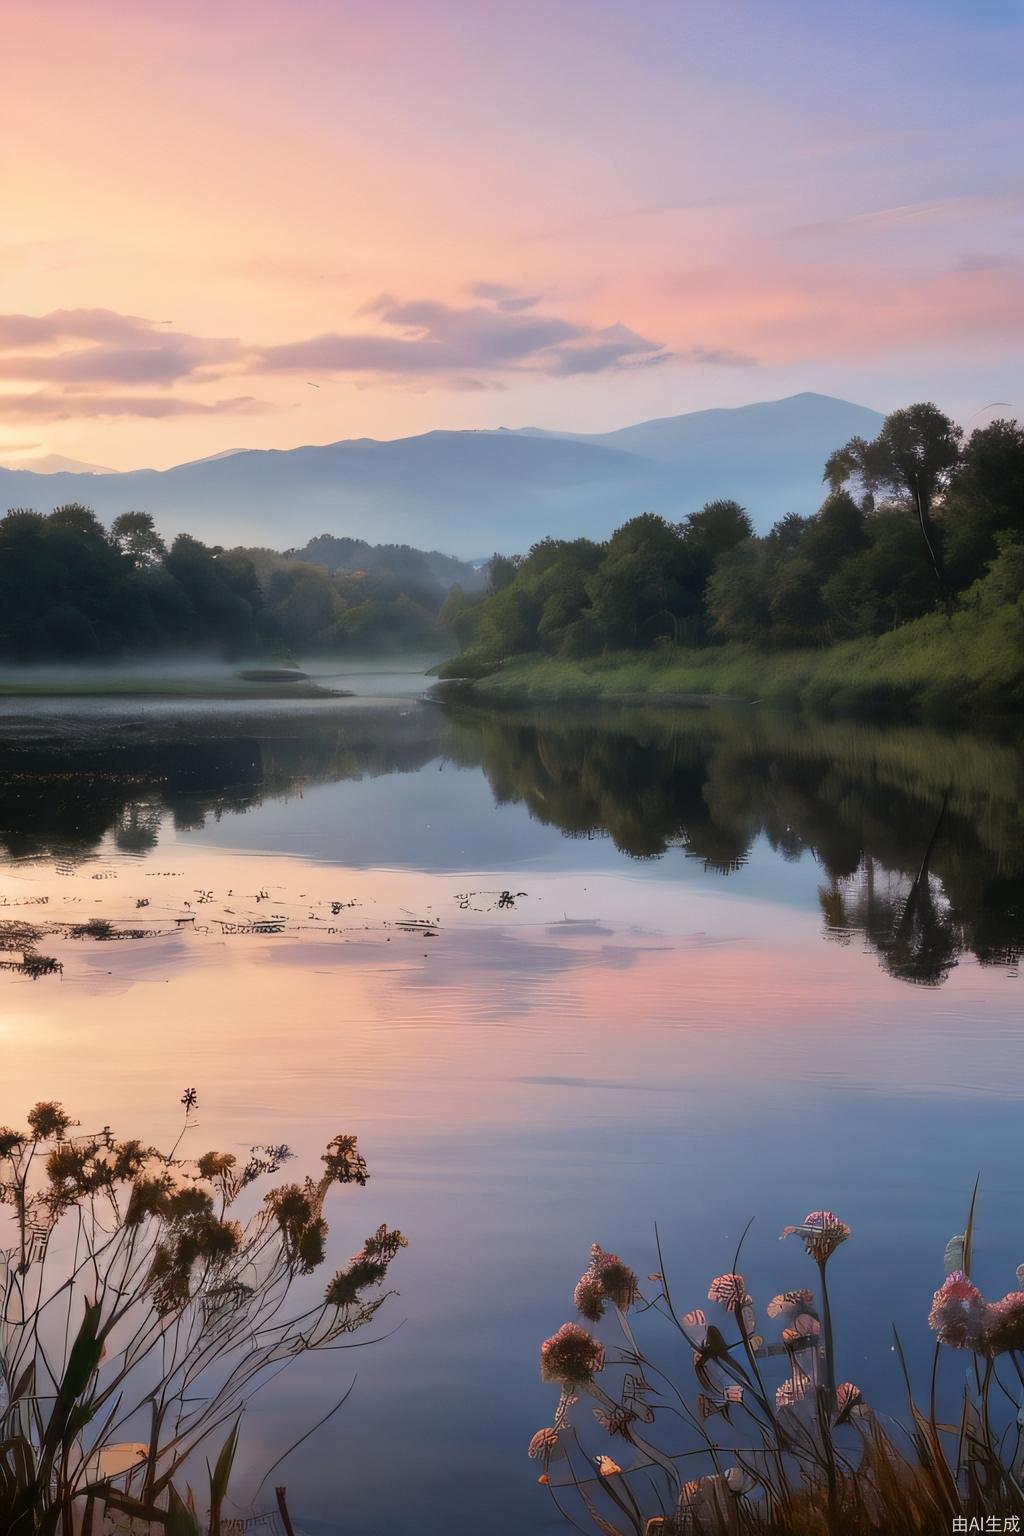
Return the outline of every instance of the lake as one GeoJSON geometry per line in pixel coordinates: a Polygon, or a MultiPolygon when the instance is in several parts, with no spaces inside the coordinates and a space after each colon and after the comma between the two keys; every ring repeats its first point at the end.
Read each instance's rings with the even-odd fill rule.
{"type": "Polygon", "coordinates": [[[409,1235],[372,1348],[302,1360],[251,1406],[240,1461],[247,1487],[356,1380],[349,1401],[279,1469],[296,1522],[309,1536],[518,1535],[562,1530],[525,1453],[532,1432],[551,1421],[555,1393],[538,1378],[538,1343],[572,1315],[571,1292],[596,1239],[647,1273],[658,1268],[653,1225],[658,1222],[678,1297],[699,1306],[751,1217],[743,1269],[758,1296],[810,1282],[799,1246],[777,1242],[782,1226],[821,1206],[838,1211],[854,1232],[831,1266],[841,1371],[881,1408],[901,1402],[890,1325],[898,1324],[913,1369],[928,1369],[927,1308],[980,1171],[976,1271],[1000,1295],[1024,1255],[1022,1008],[1018,962],[1024,937],[1024,759],[1014,742],[909,725],[813,721],[742,708],[493,714],[417,701],[423,679],[398,673],[361,680],[361,699],[247,705],[54,700],[0,704],[0,896],[9,940],[0,957],[1,1122],[20,1124],[34,1100],[58,1098],[84,1122],[170,1143],[187,1085],[200,1095],[193,1150],[289,1142],[304,1173],[335,1131],[357,1133],[372,1180],[333,1201],[331,1254],[342,1262],[382,1220],[409,1235]],[[25,968],[10,923],[34,924],[31,953],[64,969],[25,968]]]}

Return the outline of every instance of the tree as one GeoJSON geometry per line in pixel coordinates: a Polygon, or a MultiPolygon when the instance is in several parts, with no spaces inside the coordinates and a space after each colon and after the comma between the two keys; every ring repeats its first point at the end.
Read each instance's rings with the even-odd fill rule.
{"type": "Polygon", "coordinates": [[[683,532],[688,548],[700,556],[709,574],[715,563],[719,558],[751,536],[754,531],[752,522],[745,509],[733,500],[721,499],[706,503],[700,511],[689,515],[684,523],[683,532]]]}
{"type": "Polygon", "coordinates": [[[630,519],[615,532],[607,543],[605,556],[599,568],[587,581],[593,620],[608,645],[631,646],[643,645],[661,636],[676,636],[679,618],[699,608],[700,581],[694,570],[692,555],[685,544],[680,529],[649,512],[630,519]]]}
{"type": "Polygon", "coordinates": [[[881,490],[914,512],[941,597],[949,598],[940,536],[934,521],[935,506],[960,461],[963,431],[932,403],[919,403],[888,415],[877,438],[870,442],[856,436],[827,459],[823,477],[835,493],[857,478],[870,494],[881,490]]]}
{"type": "Polygon", "coordinates": [[[495,552],[488,564],[488,590],[491,595],[497,594],[509,586],[515,578],[522,561],[522,556],[508,556],[495,552]]]}
{"type": "Polygon", "coordinates": [[[151,515],[140,511],[129,511],[118,516],[111,525],[110,540],[114,548],[138,569],[153,565],[163,558],[166,548],[163,540],[157,532],[151,515]]]}
{"type": "Polygon", "coordinates": [[[707,586],[706,602],[714,633],[723,639],[746,644],[762,644],[768,637],[771,625],[770,596],[772,565],[764,541],[751,539],[737,547],[721,559],[707,586]]]}
{"type": "Polygon", "coordinates": [[[942,526],[950,572],[958,589],[979,577],[995,554],[998,535],[1005,532],[1024,540],[1024,428],[1016,421],[999,420],[970,436],[942,510],[942,526]]]}

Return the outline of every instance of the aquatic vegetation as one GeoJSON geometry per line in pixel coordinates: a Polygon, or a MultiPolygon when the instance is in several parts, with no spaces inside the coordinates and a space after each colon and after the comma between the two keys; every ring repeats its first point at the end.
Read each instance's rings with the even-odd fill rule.
{"type": "Polygon", "coordinates": [[[936,1337],[928,1407],[915,1401],[899,1337],[892,1336],[910,1411],[905,1425],[875,1409],[854,1381],[837,1381],[837,1351],[830,1316],[826,1271],[852,1231],[831,1211],[814,1211],[781,1234],[800,1237],[818,1272],[818,1287],[786,1290],[767,1302],[766,1317],[780,1326],[778,1339],[766,1339],[738,1262],[709,1283],[708,1301],[721,1310],[721,1322],[710,1321],[702,1308],[679,1312],[664,1267],[649,1278],[656,1288],[648,1297],[627,1286],[616,1297],[599,1286],[600,1258],[622,1262],[595,1245],[593,1262],[575,1290],[576,1308],[593,1324],[613,1313],[620,1340],[615,1346],[568,1322],[541,1346],[541,1375],[562,1388],[552,1423],[533,1434],[527,1455],[543,1464],[539,1479],[563,1516],[579,1529],[581,1516],[606,1536],[872,1536],[964,1530],[1020,1530],[1024,1514],[1024,1407],[1024,1296],[1020,1289],[988,1303],[970,1277],[974,1200],[965,1230],[946,1245],[946,1277],[935,1293],[927,1321],[936,1337]],[[950,1349],[974,1355],[958,1411],[943,1423],[938,1406],[942,1358],[950,1349]],[[691,1393],[677,1375],[680,1339],[689,1357],[698,1390],[691,1393]],[[668,1346],[648,1342],[657,1325],[668,1325],[668,1346]]]}
{"type": "Polygon", "coordinates": [[[348,1348],[393,1293],[381,1288],[405,1237],[382,1225],[320,1291],[305,1279],[325,1262],[329,1232],[324,1210],[335,1186],[365,1185],[369,1173],[353,1136],[336,1136],[325,1150],[320,1177],[270,1189],[260,1200],[257,1184],[278,1172],[290,1154],[285,1146],[255,1147],[243,1162],[230,1152],[210,1151],[193,1160],[178,1152],[185,1132],[195,1130],[196,1089],[185,1090],[183,1131],[169,1152],[115,1136],[109,1128],[83,1133],[59,1103],[41,1102],[28,1113],[26,1130],[0,1128],[0,1229],[6,1228],[0,1255],[0,1534],[22,1536],[98,1531],[105,1517],[145,1521],[145,1529],[189,1536],[219,1532],[245,1408],[262,1385],[309,1351],[348,1348]],[[181,1489],[200,1453],[212,1450],[205,1496],[181,1489]]]}

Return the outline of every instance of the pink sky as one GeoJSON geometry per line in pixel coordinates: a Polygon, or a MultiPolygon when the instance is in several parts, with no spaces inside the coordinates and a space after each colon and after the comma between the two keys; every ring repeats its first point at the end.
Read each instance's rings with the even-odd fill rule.
{"type": "Polygon", "coordinates": [[[0,235],[0,461],[56,452],[119,468],[166,464],[236,446],[283,446],[362,435],[391,437],[438,427],[525,425],[599,430],[649,416],[820,389],[884,408],[929,396],[964,418],[997,398],[1021,409],[1024,206],[1017,93],[1024,33],[1018,7],[995,0],[889,0],[852,7],[675,0],[526,0],[513,7],[490,0],[159,3],[155,0],[6,0],[4,19],[3,231],[0,235]]]}

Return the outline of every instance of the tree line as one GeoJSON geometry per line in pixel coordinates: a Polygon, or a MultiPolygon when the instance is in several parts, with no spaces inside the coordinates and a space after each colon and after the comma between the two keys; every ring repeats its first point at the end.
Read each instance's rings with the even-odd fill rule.
{"type": "Polygon", "coordinates": [[[328,654],[346,650],[443,648],[447,636],[439,614],[454,575],[471,589],[477,574],[467,564],[403,546],[372,546],[358,540],[316,539],[303,550],[284,554],[262,549],[223,549],[182,533],[168,547],[145,512],[122,513],[107,530],[89,508],[74,502],[46,514],[14,508],[0,522],[0,656],[17,661],[112,659],[196,646],[232,656],[288,651],[328,654]]]}
{"type": "Polygon", "coordinates": [[[733,500],[715,500],[676,524],[649,512],[628,520],[607,541],[544,539],[521,558],[496,556],[490,566],[490,593],[482,600],[452,588],[442,613],[460,642],[486,663],[528,651],[582,658],[610,650],[733,642],[765,649],[822,646],[891,629],[931,612],[974,603],[987,607],[1017,602],[1024,590],[1024,430],[1016,421],[998,420],[968,437],[930,402],[891,413],[874,441],[854,438],[830,456],[824,468],[825,500],[811,516],[794,511],[758,537],[746,510],[733,500]]]}

